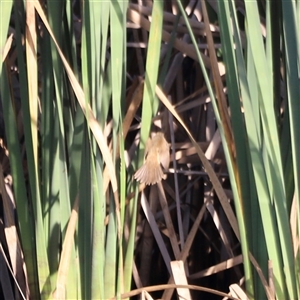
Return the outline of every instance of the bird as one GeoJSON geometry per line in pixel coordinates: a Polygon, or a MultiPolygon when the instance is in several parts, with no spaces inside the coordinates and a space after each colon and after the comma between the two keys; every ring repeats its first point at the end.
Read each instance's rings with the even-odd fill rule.
{"type": "Polygon", "coordinates": [[[149,138],[146,144],[145,151],[145,160],[143,165],[138,169],[134,175],[134,178],[141,183],[145,183],[147,185],[153,185],[159,182],[163,179],[166,179],[166,175],[163,171],[168,169],[170,161],[170,156],[169,151],[170,147],[164,136],[163,132],[158,132],[153,138],[149,138]]]}

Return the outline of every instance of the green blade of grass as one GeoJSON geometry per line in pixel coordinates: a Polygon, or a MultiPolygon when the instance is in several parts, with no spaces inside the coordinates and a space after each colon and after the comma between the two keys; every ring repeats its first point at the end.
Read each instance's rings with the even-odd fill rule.
{"type": "MultiPolygon", "coordinates": [[[[281,200],[285,198],[285,188],[281,158],[278,134],[276,120],[276,116],[273,107],[273,91],[270,87],[268,78],[268,74],[270,63],[267,62],[271,60],[265,52],[259,26],[258,8],[254,5],[250,5],[246,1],[247,21],[249,36],[249,43],[256,72],[256,80],[259,87],[260,113],[264,132],[264,143],[266,147],[267,154],[266,158],[270,161],[266,163],[266,175],[270,196],[270,202],[274,201],[275,207],[273,218],[277,218],[278,232],[274,231],[274,237],[279,234],[281,250],[275,253],[270,249],[274,247],[274,244],[267,244],[269,252],[273,252],[275,255],[273,260],[274,270],[274,274],[276,278],[278,297],[286,297],[286,292],[288,291],[290,298],[296,298],[296,290],[293,266],[293,254],[291,248],[285,245],[291,245],[291,239],[287,209],[285,203],[281,200]],[[285,282],[284,277],[282,273],[282,258],[287,279],[285,282]]],[[[270,233],[270,226],[265,227],[265,233],[270,233]]],[[[254,79],[249,82],[255,82],[254,79]]]]}
{"type": "MultiPolygon", "coordinates": [[[[44,236],[44,228],[41,203],[40,200],[40,188],[38,184],[39,180],[38,167],[38,153],[37,149],[38,145],[37,138],[38,138],[37,127],[38,104],[37,91],[37,72],[36,49],[36,39],[35,24],[34,9],[31,5],[27,4],[26,11],[26,21],[28,25],[26,32],[26,46],[27,48],[26,65],[32,65],[32,69],[26,68],[25,61],[23,64],[23,57],[19,56],[22,68],[19,73],[27,74],[27,77],[24,76],[21,86],[25,85],[20,88],[24,90],[21,98],[23,115],[25,142],[30,190],[30,197],[32,202],[33,218],[35,225],[35,236],[36,254],[39,283],[39,287],[42,299],[49,297],[52,291],[46,247],[44,236]]],[[[24,49],[20,47],[20,55],[24,49]]],[[[25,20],[20,19],[20,23],[25,20]]],[[[21,46],[21,40],[19,45],[21,46]]]]}
{"type": "MultiPolygon", "coordinates": [[[[112,86],[112,109],[114,126],[113,127],[113,143],[117,145],[117,133],[121,119],[120,118],[124,109],[124,99],[125,77],[125,68],[126,64],[125,57],[126,42],[125,37],[126,20],[123,18],[126,16],[125,12],[127,8],[126,6],[126,1],[112,1],[110,7],[110,16],[111,24],[110,29],[111,51],[111,74],[113,75],[113,79],[111,80],[112,86]]],[[[113,153],[113,157],[115,157],[115,153],[113,153]]],[[[117,149],[114,147],[114,151],[117,149]]]]}
{"type": "Polygon", "coordinates": [[[78,240],[82,242],[79,243],[79,258],[80,264],[81,282],[82,298],[87,299],[91,299],[92,287],[91,277],[92,271],[91,272],[92,264],[92,224],[93,220],[92,215],[92,201],[91,172],[90,149],[89,140],[87,136],[87,129],[85,125],[84,131],[84,135],[81,152],[81,158],[80,160],[81,164],[80,168],[79,187],[79,208],[78,231],[78,240]]]}
{"type": "MultiPolygon", "coordinates": [[[[298,113],[300,108],[299,99],[300,92],[299,85],[299,73],[298,64],[300,55],[299,42],[299,32],[296,30],[299,29],[299,6],[295,7],[293,1],[281,1],[282,5],[282,22],[284,37],[285,61],[287,84],[287,91],[289,112],[289,116],[291,139],[292,159],[293,163],[294,179],[296,200],[298,198],[298,217],[300,212],[299,202],[300,188],[300,180],[299,176],[300,168],[300,161],[299,157],[300,145],[300,129],[299,131],[300,122],[298,113]]],[[[300,229],[300,222],[298,222],[298,232],[300,229]]]]}
{"type": "MultiPolygon", "coordinates": [[[[103,85],[103,72],[102,68],[105,63],[102,59],[104,58],[101,53],[106,53],[106,40],[100,39],[101,42],[98,41],[98,35],[102,31],[103,22],[94,27],[94,21],[103,10],[104,6],[100,5],[91,1],[85,3],[84,27],[82,48],[84,69],[83,67],[83,83],[86,94],[91,96],[86,98],[86,104],[89,105],[89,100],[94,113],[98,117],[102,114],[103,118],[102,124],[104,125],[107,117],[103,115],[103,111],[108,112],[110,97],[102,97],[98,82],[103,85]],[[107,110],[100,110],[107,106],[107,110]]],[[[90,158],[92,176],[91,174],[92,186],[91,195],[92,199],[91,208],[91,218],[94,220],[92,224],[91,242],[93,246],[91,250],[92,260],[91,275],[91,297],[95,298],[101,295],[102,299],[109,288],[105,286],[104,268],[105,256],[105,232],[106,228],[104,223],[106,203],[104,193],[102,188],[103,184],[103,180],[102,176],[103,170],[103,165],[101,155],[98,149],[94,149],[95,141],[88,131],[89,142],[91,149],[90,158]]],[[[108,22],[108,18],[105,20],[108,22]]]]}
{"type": "Polygon", "coordinates": [[[105,260],[104,285],[105,283],[105,299],[112,297],[116,292],[116,286],[117,272],[116,274],[117,268],[117,234],[116,217],[114,212],[115,208],[113,199],[110,196],[109,217],[109,221],[107,231],[106,245],[105,260]]]}
{"type": "Polygon", "coordinates": [[[92,182],[93,204],[93,212],[92,216],[93,220],[92,245],[93,252],[92,255],[92,298],[101,297],[102,299],[105,295],[107,288],[105,284],[105,274],[104,270],[105,266],[105,237],[107,236],[106,232],[105,219],[106,209],[105,194],[103,188],[103,164],[100,152],[97,148],[97,152],[95,158],[91,152],[92,172],[92,182]]]}
{"type": "MultiPolygon", "coordinates": [[[[111,80],[112,76],[111,75],[112,68],[110,66],[111,60],[106,67],[106,60],[107,48],[109,19],[110,15],[108,12],[110,7],[110,3],[105,1],[102,4],[101,14],[101,19],[100,23],[101,25],[100,32],[101,42],[99,67],[98,67],[99,89],[99,97],[106,99],[110,99],[111,95],[111,85],[112,87],[111,80]]],[[[98,101],[96,102],[97,114],[99,117],[101,124],[104,128],[105,123],[108,113],[110,105],[110,101],[98,101]]]]}
{"type": "Polygon", "coordinates": [[[149,136],[150,127],[152,118],[156,113],[158,106],[158,102],[155,93],[155,87],[157,82],[158,74],[159,62],[160,48],[162,36],[163,8],[163,1],[155,1],[153,5],[152,16],[152,20],[150,29],[149,40],[149,46],[147,50],[146,72],[145,77],[145,83],[142,110],[141,138],[142,144],[141,142],[140,148],[141,152],[139,161],[141,162],[144,154],[143,151],[147,140],[149,136]]]}
{"type": "Polygon", "coordinates": [[[14,116],[15,112],[13,110],[12,103],[13,99],[9,92],[10,88],[6,69],[4,64],[1,77],[1,94],[3,98],[8,99],[3,106],[4,119],[6,126],[7,145],[10,152],[10,161],[14,186],[14,190],[17,210],[19,217],[19,224],[21,235],[21,240],[28,273],[29,288],[32,296],[39,297],[39,280],[37,272],[38,268],[36,259],[35,236],[32,211],[31,204],[25,195],[27,195],[23,170],[19,167],[22,165],[22,161],[18,141],[18,135],[14,116]]]}
{"type": "Polygon", "coordinates": [[[243,126],[244,122],[239,100],[240,96],[238,82],[238,78],[234,50],[231,46],[234,44],[231,32],[230,31],[230,22],[231,16],[228,2],[218,1],[222,43],[226,65],[226,76],[228,89],[229,103],[231,110],[231,118],[234,137],[235,141],[239,141],[236,145],[236,155],[239,181],[237,182],[239,191],[239,199],[235,199],[235,205],[237,209],[237,215],[241,236],[242,251],[244,259],[244,265],[246,281],[246,287],[248,295],[253,297],[254,290],[253,292],[252,272],[248,255],[249,249],[249,244],[252,239],[250,230],[252,221],[249,216],[245,213],[249,209],[249,204],[255,202],[257,196],[255,192],[251,192],[251,188],[249,184],[250,178],[254,176],[249,171],[249,153],[247,147],[245,127],[243,126]]]}
{"type": "MultiPolygon", "coordinates": [[[[53,75],[53,89],[55,90],[54,99],[49,97],[46,101],[51,103],[53,112],[51,123],[54,123],[54,134],[50,143],[50,152],[52,156],[51,161],[54,167],[50,169],[50,178],[51,185],[46,199],[49,201],[47,213],[45,215],[49,221],[49,244],[48,249],[49,261],[52,277],[55,283],[58,268],[60,249],[59,245],[60,239],[64,240],[69,217],[71,212],[71,201],[69,191],[68,166],[68,161],[69,151],[71,144],[71,138],[73,134],[72,105],[66,106],[64,99],[71,98],[66,90],[64,74],[62,69],[62,65],[53,42],[50,42],[51,52],[51,57],[47,60],[43,66],[43,70],[49,70],[49,76],[53,75]]],[[[62,22],[66,24],[64,16],[64,7],[63,3],[50,2],[48,6],[49,21],[56,37],[60,44],[65,43],[61,36],[67,36],[65,26],[61,27],[62,22]]],[[[69,265],[68,281],[66,294],[70,297],[75,297],[77,294],[77,287],[76,264],[69,265]]],[[[70,245],[72,260],[75,256],[74,244],[70,245]]],[[[69,53],[72,51],[65,45],[64,50],[69,53]]],[[[45,116],[49,111],[43,110],[45,116]]],[[[45,38],[50,39],[48,33],[45,38]]],[[[61,283],[57,282],[58,286],[61,283]]]]}
{"type": "MultiPolygon", "coordinates": [[[[241,93],[243,101],[245,120],[251,157],[251,163],[253,167],[255,182],[255,187],[257,190],[258,196],[260,199],[259,204],[260,210],[263,214],[262,222],[265,233],[273,227],[275,223],[275,219],[269,203],[270,199],[265,171],[263,167],[263,159],[261,153],[262,142],[260,126],[259,110],[259,106],[256,99],[259,97],[259,93],[255,93],[256,89],[256,75],[254,71],[247,74],[241,45],[238,40],[235,41],[238,43],[237,52],[237,59],[238,71],[240,75],[240,79],[241,93]]],[[[280,263],[280,257],[277,250],[272,248],[277,245],[278,241],[275,231],[269,231],[265,236],[269,257],[273,257],[277,260],[276,264],[280,263]]],[[[251,51],[248,51],[248,56],[252,60],[251,51]]],[[[248,59],[249,65],[251,65],[249,58],[248,59]]],[[[266,265],[266,261],[264,261],[265,267],[266,265]]],[[[237,32],[236,27],[235,30],[237,32]]]]}

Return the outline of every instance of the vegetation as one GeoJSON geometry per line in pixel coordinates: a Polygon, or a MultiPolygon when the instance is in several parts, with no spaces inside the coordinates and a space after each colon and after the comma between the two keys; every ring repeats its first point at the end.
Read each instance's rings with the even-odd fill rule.
{"type": "Polygon", "coordinates": [[[299,176],[300,172],[299,63],[299,3],[291,0],[261,1],[174,1],[17,1],[0,1],[0,56],[1,60],[0,89],[2,104],[0,123],[1,147],[0,180],[1,199],[0,212],[0,299],[98,299],[129,298],[137,296],[170,299],[174,297],[216,299],[296,299],[300,298],[299,261],[299,176]],[[137,183],[133,175],[143,163],[148,137],[157,132],[163,132],[170,145],[171,161],[167,179],[152,186],[137,183]]]}

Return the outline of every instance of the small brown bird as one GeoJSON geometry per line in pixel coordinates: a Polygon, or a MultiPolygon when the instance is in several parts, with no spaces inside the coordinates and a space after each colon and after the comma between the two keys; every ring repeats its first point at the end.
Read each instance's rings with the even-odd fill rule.
{"type": "Polygon", "coordinates": [[[151,139],[149,138],[146,144],[145,155],[145,161],[142,167],[138,169],[134,176],[136,180],[147,185],[151,185],[155,184],[163,179],[167,178],[162,169],[167,170],[170,162],[169,145],[165,138],[163,133],[159,132],[151,139]]]}

